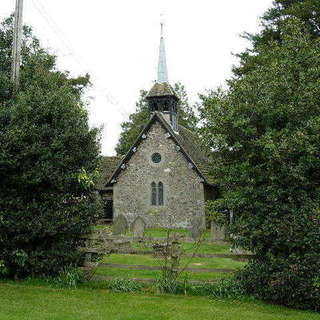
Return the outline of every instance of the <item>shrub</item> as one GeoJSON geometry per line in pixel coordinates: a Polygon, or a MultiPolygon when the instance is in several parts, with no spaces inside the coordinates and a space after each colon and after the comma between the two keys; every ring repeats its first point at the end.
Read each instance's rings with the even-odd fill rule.
{"type": "MultiPolygon", "coordinates": [[[[209,282],[198,284],[192,284],[188,282],[184,284],[184,292],[190,295],[201,296],[210,296],[214,298],[231,299],[241,299],[247,295],[241,283],[237,279],[231,278],[233,279],[222,279],[216,282],[209,282]]],[[[180,292],[182,289],[182,283],[181,285],[180,292]]]]}
{"type": "Polygon", "coordinates": [[[106,282],[106,288],[111,290],[115,292],[125,292],[129,293],[138,292],[142,291],[143,287],[143,285],[142,284],[132,280],[128,279],[116,278],[117,279],[113,279],[106,282]]]}
{"type": "Polygon", "coordinates": [[[70,267],[66,267],[61,271],[57,277],[51,278],[47,278],[47,282],[48,282],[56,286],[63,288],[76,288],[80,283],[84,282],[84,277],[83,273],[79,268],[75,268],[71,266],[70,267]]]}
{"type": "Polygon", "coordinates": [[[244,289],[240,283],[234,279],[223,279],[215,283],[209,284],[205,284],[202,288],[200,287],[206,294],[215,298],[227,298],[238,299],[243,298],[246,294],[245,290],[244,289]]]}
{"type": "Polygon", "coordinates": [[[182,281],[170,281],[166,278],[161,278],[156,281],[156,287],[161,293],[180,294],[190,295],[197,296],[206,296],[215,298],[230,299],[241,299],[247,295],[245,288],[242,284],[242,282],[235,278],[227,279],[222,279],[216,282],[205,282],[197,284],[192,283],[187,279],[187,275],[185,275],[185,279],[182,281]]]}
{"type": "Polygon", "coordinates": [[[8,269],[5,265],[4,261],[0,260],[0,278],[5,278],[8,274],[8,269]]]}
{"type": "Polygon", "coordinates": [[[185,287],[178,281],[178,277],[176,272],[171,270],[162,270],[161,276],[156,280],[156,286],[158,290],[162,293],[177,294],[182,293],[185,291],[185,287]]]}
{"type": "Polygon", "coordinates": [[[199,238],[194,244],[193,253],[192,257],[187,262],[183,267],[181,264],[181,259],[186,253],[182,246],[181,239],[181,235],[174,233],[169,229],[167,229],[167,237],[163,243],[156,243],[152,246],[155,251],[155,255],[159,258],[159,262],[161,266],[161,273],[160,277],[156,280],[156,286],[160,292],[165,293],[170,293],[172,294],[186,292],[186,286],[188,285],[186,269],[202,243],[202,239],[203,233],[199,238]],[[183,279],[183,286],[182,283],[180,279],[183,279]]]}
{"type": "Polygon", "coordinates": [[[319,270],[320,266],[319,257],[310,255],[303,257],[292,255],[287,259],[280,257],[268,256],[257,261],[252,261],[242,270],[238,273],[237,277],[246,292],[258,298],[267,300],[277,304],[304,309],[320,310],[320,285],[319,270]]]}

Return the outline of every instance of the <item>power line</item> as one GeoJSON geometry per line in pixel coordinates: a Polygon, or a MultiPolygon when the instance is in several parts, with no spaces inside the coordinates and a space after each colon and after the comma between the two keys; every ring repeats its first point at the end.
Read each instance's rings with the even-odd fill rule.
{"type": "Polygon", "coordinates": [[[86,63],[82,61],[76,53],[72,46],[70,42],[58,25],[51,16],[40,1],[36,0],[32,0],[33,5],[47,23],[49,27],[54,33],[56,36],[68,53],[68,55],[71,55],[75,61],[83,71],[87,71],[91,69],[86,63]]]}
{"type": "Polygon", "coordinates": [[[39,13],[47,23],[61,43],[68,52],[68,54],[72,55],[75,60],[81,68],[83,68],[83,64],[82,63],[78,58],[69,42],[65,36],[64,34],[44,7],[40,2],[36,0],[32,0],[32,2],[34,6],[39,13]]]}
{"type": "MultiPolygon", "coordinates": [[[[84,62],[78,56],[67,38],[64,33],[46,9],[42,3],[38,0],[31,0],[35,8],[46,22],[51,30],[52,30],[61,43],[68,53],[68,55],[71,55],[74,60],[79,66],[83,70],[86,72],[92,69],[84,62]]],[[[108,103],[114,106],[119,106],[118,111],[124,118],[128,117],[128,112],[120,107],[120,103],[109,93],[107,89],[101,87],[97,84],[94,85],[95,91],[99,93],[107,99],[108,103]]],[[[94,76],[97,82],[101,82],[101,78],[94,76]]]]}

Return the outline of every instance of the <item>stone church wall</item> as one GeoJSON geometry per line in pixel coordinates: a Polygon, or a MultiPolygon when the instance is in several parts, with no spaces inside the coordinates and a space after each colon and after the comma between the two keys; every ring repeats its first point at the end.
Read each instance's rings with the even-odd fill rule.
{"type": "Polygon", "coordinates": [[[196,216],[200,216],[204,218],[204,187],[200,180],[200,178],[194,170],[189,168],[187,161],[181,152],[177,150],[175,142],[165,136],[166,132],[164,128],[157,122],[152,126],[147,134],[147,138],[140,144],[130,160],[127,166],[117,178],[117,183],[114,184],[114,217],[120,214],[125,215],[130,224],[137,216],[141,216],[146,222],[148,227],[161,227],[184,228],[190,227],[192,218],[196,216]],[[159,206],[151,205],[151,182],[157,183],[162,182],[164,186],[164,206],[159,206]],[[161,163],[153,163],[151,158],[154,153],[160,153],[162,158],[161,163]]]}

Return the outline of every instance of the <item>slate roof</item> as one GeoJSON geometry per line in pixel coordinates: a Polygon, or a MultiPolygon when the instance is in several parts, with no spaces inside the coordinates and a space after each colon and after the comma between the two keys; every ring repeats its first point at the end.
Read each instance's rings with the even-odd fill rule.
{"type": "Polygon", "coordinates": [[[175,96],[176,98],[176,95],[173,89],[168,82],[160,83],[156,82],[148,93],[147,98],[165,96],[175,96]]]}
{"type": "Polygon", "coordinates": [[[121,161],[122,157],[111,156],[111,157],[104,156],[101,161],[100,169],[101,173],[101,176],[96,186],[97,190],[103,190],[105,189],[106,181],[110,181],[109,180],[121,161]]]}
{"type": "Polygon", "coordinates": [[[193,160],[205,179],[208,184],[215,185],[215,183],[212,178],[210,174],[211,165],[209,160],[208,153],[204,152],[201,146],[202,144],[199,136],[190,130],[184,127],[179,125],[179,135],[176,135],[178,140],[180,144],[185,150],[192,160],[193,160]]]}
{"type": "MultiPolygon", "coordinates": [[[[211,185],[215,185],[214,182],[209,174],[210,166],[209,159],[206,155],[201,148],[201,142],[196,134],[190,130],[182,126],[179,126],[179,134],[174,132],[172,128],[162,116],[160,112],[155,112],[129,151],[122,159],[118,160],[118,164],[114,170],[112,174],[108,173],[109,179],[106,179],[106,186],[112,185],[115,182],[113,182],[121,171],[122,164],[127,163],[130,159],[134,152],[134,148],[137,148],[143,139],[143,135],[147,133],[153,124],[157,121],[161,124],[180,148],[180,150],[186,158],[188,162],[193,164],[194,169],[203,180],[204,183],[211,185]]],[[[104,176],[107,176],[106,172],[104,176]]],[[[109,168],[111,169],[111,165],[109,168]]]]}

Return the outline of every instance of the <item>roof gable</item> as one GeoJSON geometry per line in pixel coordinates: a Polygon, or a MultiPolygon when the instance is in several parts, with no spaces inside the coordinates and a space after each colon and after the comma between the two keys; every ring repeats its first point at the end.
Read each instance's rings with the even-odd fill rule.
{"type": "Polygon", "coordinates": [[[147,138],[147,134],[150,129],[157,120],[161,125],[168,133],[168,137],[175,141],[181,152],[189,163],[191,168],[194,169],[203,181],[203,182],[208,184],[213,185],[213,181],[208,174],[209,161],[201,151],[196,148],[199,146],[199,140],[197,136],[191,131],[181,126],[179,126],[181,134],[175,133],[172,128],[162,116],[159,112],[154,112],[151,118],[145,127],[141,132],[135,142],[127,153],[118,164],[117,168],[115,169],[113,173],[108,180],[106,185],[110,185],[116,182],[116,178],[120,173],[126,167],[126,163],[128,163],[142,141],[147,138]]]}

